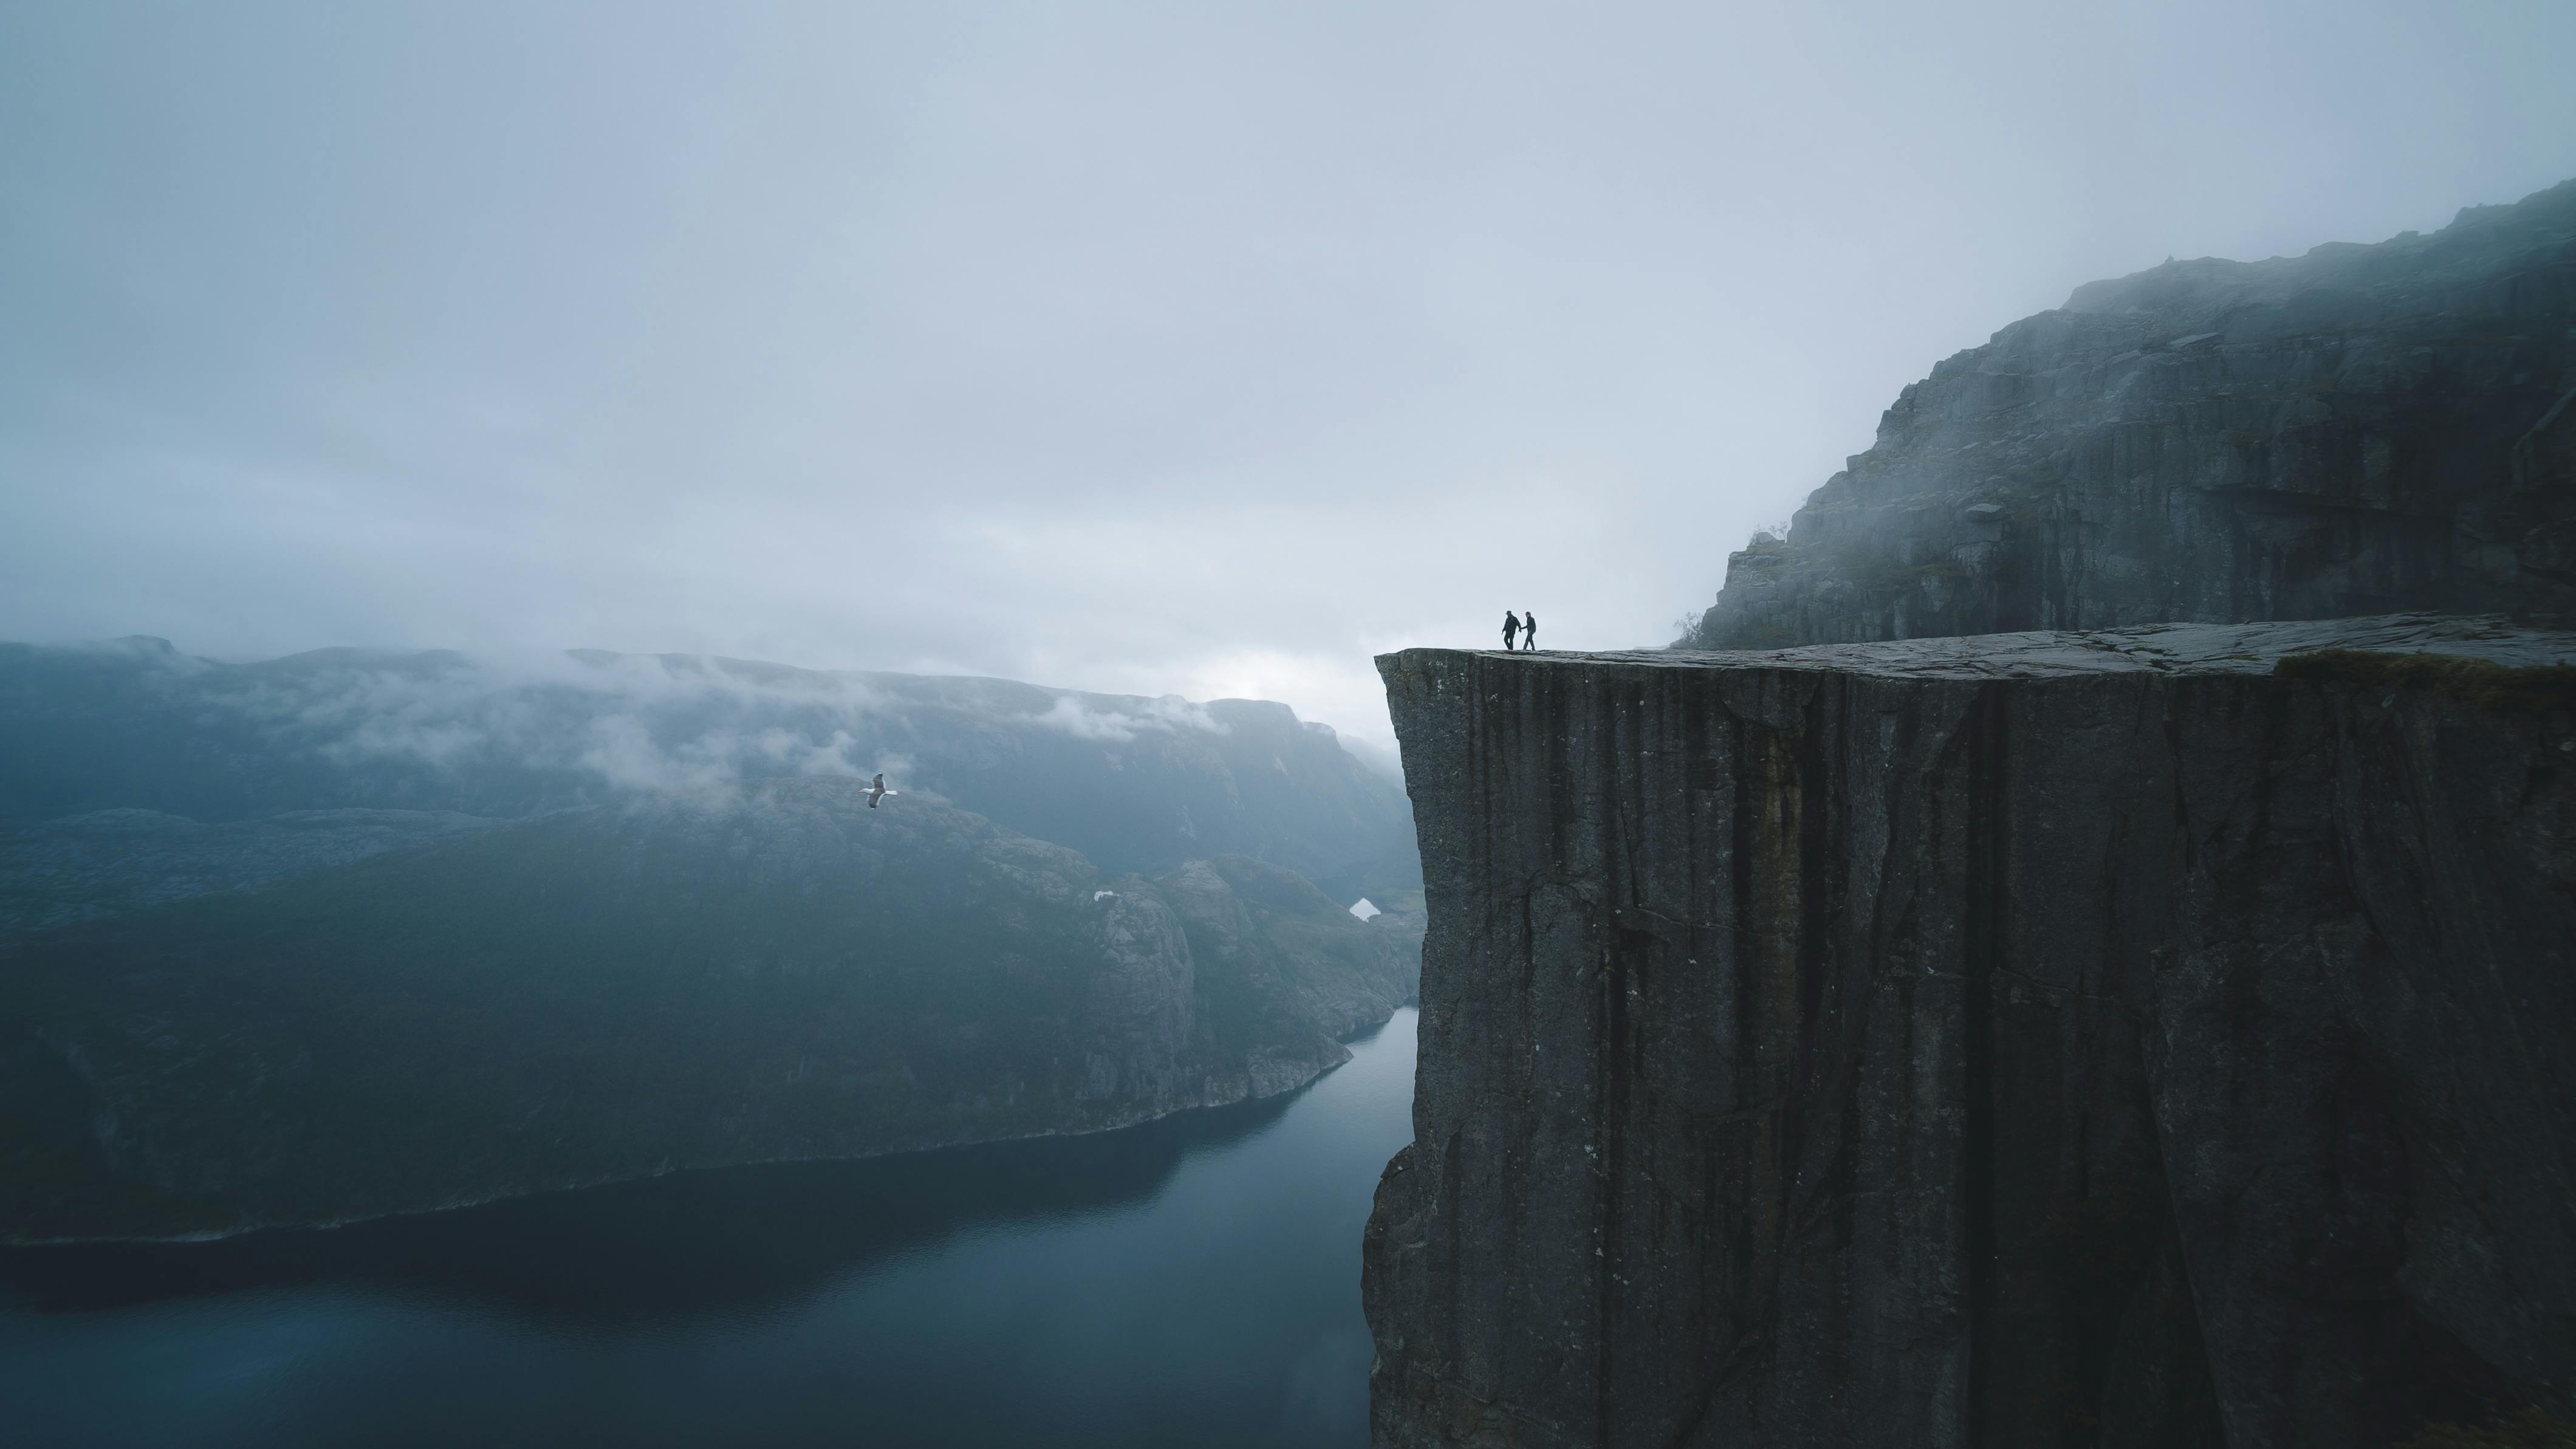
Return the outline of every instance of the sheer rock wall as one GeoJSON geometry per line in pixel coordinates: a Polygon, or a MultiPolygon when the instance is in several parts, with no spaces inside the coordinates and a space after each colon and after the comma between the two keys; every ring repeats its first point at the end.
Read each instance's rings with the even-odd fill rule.
{"type": "Polygon", "coordinates": [[[1364,1247],[1377,1445],[2387,1445],[2421,1422],[2532,1402],[2566,1413],[2576,1386],[2576,932],[2576,638],[2481,620],[2398,619],[2008,635],[1734,654],[1518,655],[1417,650],[1381,657],[1428,870],[1416,1138],[1385,1173],[1364,1247]]]}

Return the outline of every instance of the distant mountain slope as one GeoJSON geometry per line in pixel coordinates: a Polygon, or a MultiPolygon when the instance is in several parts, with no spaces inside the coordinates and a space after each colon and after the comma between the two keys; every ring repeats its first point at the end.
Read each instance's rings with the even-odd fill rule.
{"type": "Polygon", "coordinates": [[[266,819],[209,824],[150,810],[116,808],[22,827],[0,822],[0,934],[60,926],[198,895],[238,890],[398,848],[487,829],[496,821],[451,812],[351,809],[287,812],[266,819]]]}
{"type": "Polygon", "coordinates": [[[1875,444],[1808,497],[1785,540],[1763,535],[1729,559],[1723,592],[1678,643],[1699,648],[1763,647],[2167,621],[2238,622],[2442,609],[2576,620],[2576,180],[2507,206],[2469,208],[2442,231],[2255,262],[2192,260],[2078,288],[2064,307],[2016,322],[1907,387],[1880,421],[1875,444]]]}
{"type": "MultiPolygon", "coordinates": [[[[1344,1058],[1335,1035],[1377,1019],[1414,992],[1419,942],[1355,920],[1292,871],[1239,856],[1182,864],[1161,881],[1103,871],[1077,851],[1020,834],[917,788],[871,811],[856,779],[804,778],[634,796],[391,851],[274,883],[0,942],[0,1230],[17,1239],[166,1235],[362,1217],[695,1166],[880,1152],[1018,1135],[1088,1130],[1289,1089],[1344,1058]]],[[[320,750],[282,758],[326,782],[338,762],[320,750]]]]}
{"type": "Polygon", "coordinates": [[[366,807],[509,817],[633,796],[727,789],[742,781],[805,775],[887,775],[897,789],[934,791],[1010,827],[1079,850],[1108,869],[1154,872],[1221,853],[1262,858],[1304,875],[1339,901],[1419,887],[1410,816],[1402,789],[1343,750],[1331,731],[1273,703],[1098,695],[985,679],[821,672],[727,659],[577,653],[503,664],[452,654],[328,650],[240,666],[189,657],[156,639],[86,647],[0,646],[0,821],[32,822],[109,809],[147,809],[216,824],[294,811],[366,807]]]}

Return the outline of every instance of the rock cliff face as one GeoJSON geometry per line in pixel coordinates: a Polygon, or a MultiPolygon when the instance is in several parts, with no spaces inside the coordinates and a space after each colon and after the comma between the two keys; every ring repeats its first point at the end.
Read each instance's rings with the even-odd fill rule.
{"type": "Polygon", "coordinates": [[[172,1236],[346,1220],[702,1166],[876,1153],[1101,1128],[1292,1089],[1348,1057],[1336,1037],[1385,1016],[1415,991],[1417,942],[1349,916],[1294,872],[1235,856],[1188,863],[1158,881],[1100,871],[1078,851],[1016,833],[918,791],[869,809],[856,780],[771,780],[731,793],[583,808],[484,827],[267,884],[0,940],[0,1241],[172,1236]]]}
{"type": "Polygon", "coordinates": [[[1724,655],[1517,656],[1420,650],[1381,657],[1428,869],[1416,1138],[1385,1174],[1364,1246],[1375,1442],[1385,1449],[1438,1445],[2387,1446],[2424,1421],[2576,1399],[2576,672],[2576,638],[2487,621],[2398,618],[1891,642],[1724,655]]]}
{"type": "Polygon", "coordinates": [[[1723,592],[1682,644],[1702,648],[1758,647],[2183,620],[2220,622],[2348,616],[2408,609],[2510,612],[2563,625],[2576,613],[2576,180],[2508,206],[2469,208],[2441,232],[2252,263],[2203,258],[2079,288],[2063,308],[2018,321],[1906,389],[1881,420],[1875,444],[1808,498],[1785,541],[1766,534],[1730,558],[1723,592]]]}

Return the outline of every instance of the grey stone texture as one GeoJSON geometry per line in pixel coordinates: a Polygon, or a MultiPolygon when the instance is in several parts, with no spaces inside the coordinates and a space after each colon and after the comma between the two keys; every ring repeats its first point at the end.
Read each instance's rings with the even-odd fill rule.
{"type": "Polygon", "coordinates": [[[1517,655],[1416,649],[1380,657],[1421,836],[1428,902],[1414,1142],[1387,1167],[1364,1244],[1376,1445],[2388,1446],[2428,1419],[2477,1419],[2496,1407],[2576,1408],[2576,672],[2576,637],[2489,619],[2409,616],[2292,624],[2167,626],[1707,654],[1517,655]]]}
{"type": "Polygon", "coordinates": [[[2467,208],[2448,228],[2371,245],[2329,244],[2292,259],[2183,261],[2077,289],[2064,307],[2016,322],[1907,387],[1881,420],[1875,442],[1806,500],[1786,540],[1761,536],[1731,557],[1720,597],[1680,642],[1690,647],[1762,647],[2041,629],[2091,629],[2165,620],[2220,622],[2350,616],[2418,609],[2506,612],[2563,625],[2576,615],[2576,180],[2507,206],[2467,208]]]}

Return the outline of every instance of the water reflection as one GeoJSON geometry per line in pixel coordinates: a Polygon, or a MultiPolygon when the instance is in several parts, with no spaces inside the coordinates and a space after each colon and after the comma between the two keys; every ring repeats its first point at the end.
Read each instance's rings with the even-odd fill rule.
{"type": "Polygon", "coordinates": [[[104,1309],[173,1298],[325,1283],[404,1296],[454,1297],[560,1322],[605,1324],[790,1303],[876,1261],[983,1225],[1058,1221],[1146,1202],[1163,1188],[1190,1153],[1242,1142],[1282,1118],[1300,1095],[1189,1113],[1109,1134],[992,1144],[872,1160],[777,1164],[709,1171],[317,1230],[267,1231],[206,1243],[84,1245],[0,1251],[0,1283],[25,1305],[47,1312],[104,1309]]]}
{"type": "Polygon", "coordinates": [[[91,1246],[0,1253],[0,1396],[25,1443],[158,1445],[536,1443],[1363,1445],[1368,1342],[1357,1305],[1358,1238],[1380,1167],[1409,1136],[1414,1014],[1406,1012],[1313,1088],[1283,1101],[1191,1114],[1127,1131],[867,1161],[724,1170],[315,1232],[273,1232],[208,1244],[91,1246]]]}

